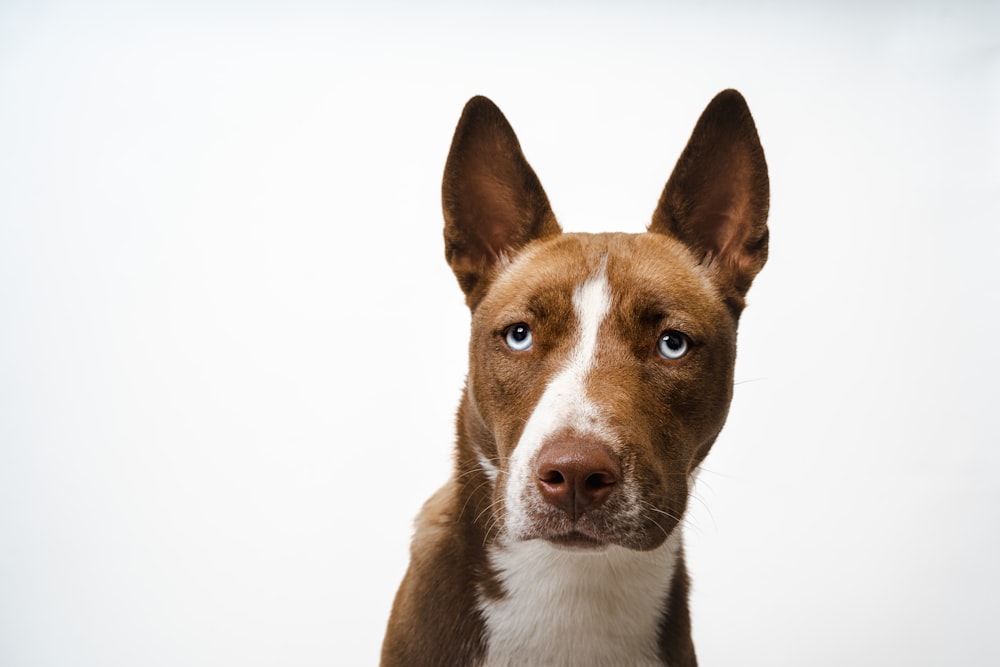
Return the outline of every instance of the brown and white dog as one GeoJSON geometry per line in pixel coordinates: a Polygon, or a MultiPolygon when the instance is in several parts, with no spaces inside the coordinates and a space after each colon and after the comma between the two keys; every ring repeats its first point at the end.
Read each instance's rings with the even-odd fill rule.
{"type": "Polygon", "coordinates": [[[750,112],[738,91],[721,92],[704,111],[660,198],[646,234],[563,234],[510,125],[497,107],[483,96],[470,99],[458,124],[445,169],[443,187],[446,256],[472,312],[468,379],[458,416],[455,476],[426,503],[417,521],[410,566],[397,594],[382,650],[382,665],[694,665],[681,526],[694,474],[723,428],[732,394],[737,325],[748,287],[767,259],[769,187],[765,159],[750,112]]]}

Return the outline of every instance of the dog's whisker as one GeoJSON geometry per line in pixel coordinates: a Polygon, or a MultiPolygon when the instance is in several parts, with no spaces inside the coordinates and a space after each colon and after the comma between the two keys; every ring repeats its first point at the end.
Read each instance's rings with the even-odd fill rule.
{"type": "Polygon", "coordinates": [[[475,496],[476,492],[485,486],[491,485],[491,480],[487,480],[482,482],[474,489],[470,492],[468,492],[466,499],[459,513],[459,519],[463,516],[468,505],[472,500],[475,496]]]}
{"type": "MultiPolygon", "coordinates": [[[[495,500],[487,505],[473,520],[474,523],[478,523],[484,514],[491,512],[498,507],[502,505],[503,501],[501,500],[495,500]]],[[[496,512],[491,515],[491,521],[496,521],[498,520],[496,512]]]]}

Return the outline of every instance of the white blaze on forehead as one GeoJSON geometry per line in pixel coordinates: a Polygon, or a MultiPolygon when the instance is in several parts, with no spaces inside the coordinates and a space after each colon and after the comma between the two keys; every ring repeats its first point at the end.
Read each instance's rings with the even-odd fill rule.
{"type": "Polygon", "coordinates": [[[586,391],[586,379],[594,363],[598,346],[600,328],[610,308],[611,296],[606,273],[606,262],[602,262],[598,272],[575,288],[572,301],[577,323],[575,344],[562,369],[551,379],[527,422],[510,460],[510,475],[505,493],[508,529],[515,534],[528,519],[523,504],[524,493],[533,484],[532,461],[548,437],[562,430],[569,429],[582,434],[590,433],[610,439],[603,424],[599,408],[588,397],[586,391]]]}

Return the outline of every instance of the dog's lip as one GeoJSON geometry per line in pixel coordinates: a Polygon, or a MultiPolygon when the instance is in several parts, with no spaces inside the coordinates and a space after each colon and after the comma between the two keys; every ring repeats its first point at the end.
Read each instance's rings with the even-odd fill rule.
{"type": "Polygon", "coordinates": [[[608,544],[604,541],[575,530],[551,536],[545,538],[550,542],[558,546],[574,549],[602,549],[608,544]]]}

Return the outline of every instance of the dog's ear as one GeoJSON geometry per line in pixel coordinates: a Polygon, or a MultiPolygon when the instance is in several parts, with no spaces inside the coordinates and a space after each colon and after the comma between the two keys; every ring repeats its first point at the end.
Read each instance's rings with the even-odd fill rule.
{"type": "Polygon", "coordinates": [[[480,300],[496,263],[508,260],[529,241],[561,232],[546,196],[536,175],[526,160],[512,128],[501,112],[488,98],[473,97],[466,105],[456,129],[444,172],[442,196],[445,225],[444,233],[446,257],[471,307],[480,300]]]}
{"type": "Polygon", "coordinates": [[[734,312],[739,313],[744,306],[744,297],[754,278],[766,261],[768,248],[769,183],[765,158],[751,114],[742,95],[734,90],[726,90],[717,95],[709,104],[698,121],[690,139],[665,187],[649,228],[650,232],[669,234],[681,240],[707,265],[734,312]]]}

